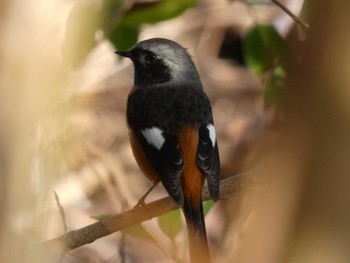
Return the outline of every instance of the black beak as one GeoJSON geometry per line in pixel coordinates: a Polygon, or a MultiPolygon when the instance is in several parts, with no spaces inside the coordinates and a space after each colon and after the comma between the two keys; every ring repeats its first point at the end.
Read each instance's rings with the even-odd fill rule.
{"type": "Polygon", "coordinates": [[[124,57],[131,58],[132,57],[130,52],[128,51],[115,51],[115,53],[119,55],[124,57]]]}

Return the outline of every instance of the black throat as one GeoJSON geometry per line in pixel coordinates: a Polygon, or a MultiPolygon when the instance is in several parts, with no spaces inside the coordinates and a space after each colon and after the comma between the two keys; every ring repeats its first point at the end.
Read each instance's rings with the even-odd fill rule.
{"type": "Polygon", "coordinates": [[[145,50],[133,50],[134,55],[133,62],[135,71],[134,76],[134,84],[139,87],[145,87],[159,84],[167,82],[172,79],[171,70],[167,64],[161,59],[157,58],[156,54],[151,51],[145,50]]]}

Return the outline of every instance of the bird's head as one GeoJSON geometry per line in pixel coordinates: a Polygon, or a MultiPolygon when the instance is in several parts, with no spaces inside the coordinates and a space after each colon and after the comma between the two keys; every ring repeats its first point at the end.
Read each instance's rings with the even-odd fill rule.
{"type": "Polygon", "coordinates": [[[138,43],[135,47],[128,51],[116,51],[117,54],[131,59],[134,65],[135,73],[134,79],[135,85],[140,87],[157,86],[164,84],[164,86],[173,85],[180,85],[178,86],[186,85],[201,86],[200,78],[190,55],[187,50],[175,42],[167,39],[159,38],[153,38],[138,43]]]}

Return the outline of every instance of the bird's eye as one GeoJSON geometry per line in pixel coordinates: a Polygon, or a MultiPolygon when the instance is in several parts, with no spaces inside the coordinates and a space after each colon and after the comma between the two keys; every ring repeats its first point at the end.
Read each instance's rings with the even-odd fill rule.
{"type": "Polygon", "coordinates": [[[150,52],[145,55],[145,60],[149,63],[150,63],[156,60],[157,56],[152,52],[150,52]]]}

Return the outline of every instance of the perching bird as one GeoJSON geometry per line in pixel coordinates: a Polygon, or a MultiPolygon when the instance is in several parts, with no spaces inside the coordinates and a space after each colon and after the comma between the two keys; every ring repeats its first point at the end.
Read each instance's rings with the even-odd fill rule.
{"type": "Polygon", "coordinates": [[[210,262],[210,258],[203,212],[202,199],[202,187],[206,178],[210,195],[215,202],[218,198],[219,192],[219,178],[220,166],[218,148],[211,107],[209,100],[203,89],[199,75],[188,51],[175,42],[170,40],[159,38],[155,38],[139,42],[131,51],[115,51],[120,55],[131,59],[134,66],[134,85],[129,94],[127,106],[127,119],[130,141],[134,156],[142,172],[155,184],[161,181],[166,190],[175,203],[183,209],[187,224],[190,246],[190,257],[192,263],[199,262],[199,263],[210,262]]]}

